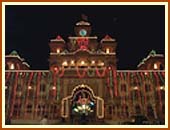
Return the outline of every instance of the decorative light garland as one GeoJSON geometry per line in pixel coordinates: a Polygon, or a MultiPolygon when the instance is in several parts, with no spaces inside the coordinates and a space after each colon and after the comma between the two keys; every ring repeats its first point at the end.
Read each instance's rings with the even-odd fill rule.
{"type": "MultiPolygon", "coordinates": [[[[9,108],[9,104],[10,104],[10,102],[13,98],[10,97],[12,96],[13,92],[11,91],[11,94],[9,90],[8,105],[7,105],[7,109],[9,114],[10,113],[9,115],[11,117],[13,116],[11,115],[11,107],[9,108]]],[[[15,77],[15,73],[14,72],[11,72],[11,77],[10,80],[11,81],[10,83],[9,86],[11,86],[12,89],[12,86],[11,86],[13,84],[13,82],[15,82],[15,78],[14,78],[15,77]]],[[[9,89],[10,89],[10,88],[9,89]]]]}
{"type": "MultiPolygon", "coordinates": [[[[144,104],[146,105],[147,104],[146,95],[146,89],[145,91],[146,87],[145,89],[145,84],[143,84],[144,96],[144,104]]],[[[146,81],[145,80],[143,72],[140,72],[141,78],[142,76],[142,81],[146,81]]]]}
{"type": "Polygon", "coordinates": [[[58,78],[57,81],[57,102],[59,100],[60,96],[60,78],[58,78]]]}
{"type": "Polygon", "coordinates": [[[26,86],[26,97],[25,101],[26,99],[25,104],[25,110],[24,117],[26,117],[27,111],[28,99],[29,95],[29,91],[30,91],[28,87],[30,86],[33,76],[33,74],[35,73],[31,72],[28,80],[28,84],[26,86]]]}
{"type": "Polygon", "coordinates": [[[165,81],[163,77],[162,77],[160,72],[158,72],[158,74],[163,84],[165,84],[165,81]]]}
{"type": "Polygon", "coordinates": [[[78,77],[81,78],[85,77],[86,71],[88,70],[85,69],[81,69],[84,71],[82,72],[84,73],[80,74],[78,67],[76,69],[78,77]]]}
{"type": "Polygon", "coordinates": [[[137,90],[138,98],[140,109],[142,108],[141,97],[140,90],[141,92],[140,87],[139,81],[137,76],[137,72],[135,72],[135,75],[136,79],[135,77],[138,88],[137,90]]]}
{"type": "Polygon", "coordinates": [[[111,70],[113,71],[112,74],[113,72],[113,77],[114,81],[113,79],[114,83],[114,91],[115,93],[114,94],[116,98],[118,96],[117,89],[117,72],[115,70],[111,70]]]}
{"type": "MultiPolygon", "coordinates": [[[[159,99],[160,109],[161,114],[162,112],[162,101],[161,92],[160,88],[156,89],[158,90],[159,99]]],[[[155,71],[154,74],[154,75],[156,79],[156,86],[158,87],[159,86],[160,87],[159,83],[159,79],[155,71]]]]}
{"type": "Polygon", "coordinates": [[[112,76],[112,72],[113,71],[109,70],[109,76],[107,82],[108,80],[108,89],[111,97],[113,100],[113,94],[112,89],[113,85],[112,76]]]}
{"type": "Polygon", "coordinates": [[[7,72],[7,77],[6,75],[5,83],[8,81],[11,75],[11,72],[7,72]]]}
{"type": "Polygon", "coordinates": [[[18,82],[18,72],[16,72],[15,75],[15,80],[13,81],[15,81],[13,89],[12,101],[11,108],[10,116],[12,117],[14,108],[15,100],[16,94],[16,90],[18,82]]]}
{"type": "Polygon", "coordinates": [[[97,76],[101,78],[105,76],[107,70],[108,69],[104,68],[102,73],[101,74],[96,66],[96,72],[97,76]]]}
{"type": "MultiPolygon", "coordinates": [[[[154,82],[154,78],[152,72],[149,72],[150,78],[149,76],[151,83],[151,92],[153,92],[154,88],[154,84],[153,86],[154,82]]],[[[154,99],[154,95],[153,94],[151,95],[152,99],[154,99]]]]}
{"type": "Polygon", "coordinates": [[[37,110],[39,97],[40,87],[41,76],[41,72],[38,72],[37,82],[37,86],[36,89],[37,87],[36,92],[36,98],[37,96],[36,105],[36,113],[37,115],[37,110]]]}

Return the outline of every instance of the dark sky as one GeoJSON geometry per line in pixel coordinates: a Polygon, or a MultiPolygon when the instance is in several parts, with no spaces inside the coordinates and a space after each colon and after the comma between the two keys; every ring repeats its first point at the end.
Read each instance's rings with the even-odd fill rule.
{"type": "Polygon", "coordinates": [[[58,6],[53,5],[49,6],[28,6],[7,5],[5,9],[5,41],[6,39],[5,48],[6,54],[8,54],[13,50],[18,51],[19,55],[24,58],[31,65],[31,69],[48,69],[49,48],[48,44],[51,38],[55,38],[58,34],[62,36],[64,40],[68,41],[67,36],[74,36],[74,26],[77,21],[81,20],[81,14],[87,15],[89,21],[92,25],[92,35],[98,36],[98,42],[107,34],[108,34],[117,40],[118,44],[117,49],[118,69],[136,69],[137,64],[144,58],[148,55],[149,52],[153,49],[160,53],[164,54],[165,46],[165,17],[164,6],[156,5],[134,5],[136,6],[122,5],[117,6],[112,5],[100,6],[94,5],[86,6],[82,5],[72,6],[68,5],[58,6]]]}

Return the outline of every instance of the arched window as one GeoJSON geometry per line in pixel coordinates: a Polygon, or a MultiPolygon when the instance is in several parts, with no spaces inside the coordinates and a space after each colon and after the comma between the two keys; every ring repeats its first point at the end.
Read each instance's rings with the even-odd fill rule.
{"type": "Polygon", "coordinates": [[[14,105],[13,116],[15,117],[19,116],[21,111],[21,104],[16,104],[14,105]]]}
{"type": "Polygon", "coordinates": [[[154,118],[154,113],[153,109],[151,105],[148,105],[147,108],[147,114],[149,118],[154,118]]]}
{"type": "Polygon", "coordinates": [[[11,70],[15,69],[15,67],[14,63],[12,63],[11,62],[10,67],[11,70]]]}
{"type": "Polygon", "coordinates": [[[111,116],[112,112],[112,106],[109,106],[109,113],[111,116]]]}
{"type": "Polygon", "coordinates": [[[137,105],[136,104],[135,109],[136,114],[140,114],[141,113],[141,109],[139,105],[137,105]]]}
{"type": "Polygon", "coordinates": [[[46,91],[46,87],[45,84],[41,84],[40,88],[40,92],[45,92],[46,91]]]}
{"type": "Polygon", "coordinates": [[[145,84],[145,92],[150,92],[151,91],[151,87],[150,84],[145,84]]]}
{"type": "Polygon", "coordinates": [[[126,84],[121,84],[121,90],[122,92],[126,92],[127,91],[126,84]]]}
{"type": "Polygon", "coordinates": [[[27,113],[32,113],[32,104],[28,104],[27,107],[27,113]]]}

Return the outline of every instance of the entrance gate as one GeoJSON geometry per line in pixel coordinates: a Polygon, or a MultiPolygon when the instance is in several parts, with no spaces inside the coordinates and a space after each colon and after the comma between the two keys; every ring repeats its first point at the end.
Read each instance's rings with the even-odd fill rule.
{"type": "Polygon", "coordinates": [[[74,118],[79,117],[79,119],[86,120],[87,118],[92,119],[91,117],[95,118],[96,119],[100,119],[104,118],[104,101],[103,99],[99,97],[94,95],[93,90],[87,85],[82,84],[77,86],[73,89],[72,94],[62,99],[61,114],[62,118],[69,119],[70,117],[70,119],[74,118]]]}

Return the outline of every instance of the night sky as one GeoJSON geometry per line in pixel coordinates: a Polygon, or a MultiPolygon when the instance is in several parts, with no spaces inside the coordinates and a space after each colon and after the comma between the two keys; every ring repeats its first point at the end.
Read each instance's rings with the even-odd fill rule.
{"type": "Polygon", "coordinates": [[[58,6],[54,5],[50,6],[28,6],[7,5],[5,9],[5,54],[9,54],[12,50],[16,50],[22,58],[24,58],[30,65],[32,69],[39,69],[47,70],[49,65],[48,61],[49,53],[49,48],[48,44],[50,39],[54,38],[58,35],[61,35],[65,41],[68,41],[67,36],[75,36],[74,31],[74,27],[75,23],[81,20],[81,14],[84,14],[88,16],[88,20],[92,25],[92,36],[98,36],[98,42],[107,34],[116,39],[118,43],[117,50],[118,65],[118,69],[135,69],[140,61],[147,56],[149,52],[153,49],[160,53],[165,54],[165,17],[164,6],[157,5],[144,5],[146,6],[139,5],[131,6],[127,5],[115,6],[111,5],[101,6],[94,5],[86,6],[82,5],[72,6],[68,5],[58,6]]]}

